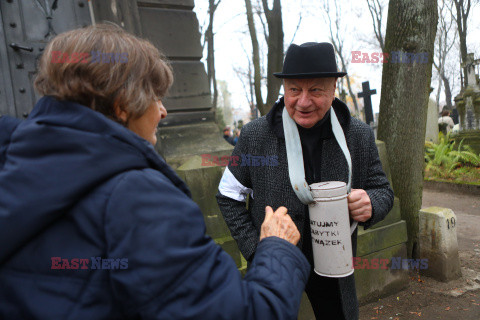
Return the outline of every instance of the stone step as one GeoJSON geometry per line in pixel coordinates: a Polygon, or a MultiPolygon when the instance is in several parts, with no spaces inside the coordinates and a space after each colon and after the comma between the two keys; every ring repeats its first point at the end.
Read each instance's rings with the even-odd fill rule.
{"type": "Polygon", "coordinates": [[[357,256],[362,256],[404,243],[407,241],[407,235],[406,222],[402,219],[401,221],[385,226],[374,229],[365,230],[360,225],[358,232],[357,252],[357,256]]]}
{"type": "Polygon", "coordinates": [[[361,256],[362,262],[356,264],[363,267],[363,259],[367,259],[370,269],[365,268],[363,269],[356,269],[354,272],[358,299],[360,304],[365,304],[376,300],[381,297],[400,291],[408,285],[408,270],[402,269],[391,269],[392,265],[391,261],[392,257],[406,259],[407,257],[406,243],[402,243],[369,254],[361,256]],[[387,269],[382,269],[382,264],[380,264],[378,268],[372,268],[372,259],[387,259],[390,261],[386,265],[387,269]]]}

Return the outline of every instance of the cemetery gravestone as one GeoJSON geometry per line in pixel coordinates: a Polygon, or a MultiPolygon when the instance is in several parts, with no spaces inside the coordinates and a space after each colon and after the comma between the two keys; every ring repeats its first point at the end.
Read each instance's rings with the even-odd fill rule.
{"type": "Polygon", "coordinates": [[[369,85],[369,81],[364,81],[366,82],[362,82],[362,92],[358,94],[358,97],[364,99],[364,106],[366,123],[370,125],[372,124],[374,120],[373,115],[373,111],[371,97],[372,95],[376,94],[376,89],[370,89],[369,85]]]}
{"type": "Polygon", "coordinates": [[[466,78],[468,82],[467,87],[463,88],[454,100],[459,114],[460,124],[460,132],[454,136],[458,146],[462,139],[464,144],[470,146],[478,155],[480,152],[480,86],[477,82],[474,66],[480,64],[480,59],[474,60],[474,56],[470,53],[467,57],[467,60],[463,66],[467,66],[467,73],[466,78]]]}
{"type": "Polygon", "coordinates": [[[436,103],[433,99],[430,98],[428,104],[427,118],[426,129],[426,133],[425,140],[428,141],[435,143],[438,143],[438,135],[439,131],[438,120],[438,107],[436,103]]]}

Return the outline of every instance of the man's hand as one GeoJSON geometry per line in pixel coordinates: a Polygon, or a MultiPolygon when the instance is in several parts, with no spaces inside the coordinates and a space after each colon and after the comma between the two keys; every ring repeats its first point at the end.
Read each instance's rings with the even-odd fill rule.
{"type": "Polygon", "coordinates": [[[296,245],[300,239],[300,234],[296,226],[289,215],[287,213],[287,209],[284,207],[280,207],[274,212],[270,206],[267,206],[265,219],[261,227],[260,240],[271,236],[275,236],[280,238],[286,240],[294,245],[296,245]]]}
{"type": "Polygon", "coordinates": [[[370,199],[368,195],[365,190],[361,189],[352,189],[350,194],[347,197],[350,216],[353,220],[360,222],[364,222],[371,218],[372,214],[372,208],[370,199]]]}

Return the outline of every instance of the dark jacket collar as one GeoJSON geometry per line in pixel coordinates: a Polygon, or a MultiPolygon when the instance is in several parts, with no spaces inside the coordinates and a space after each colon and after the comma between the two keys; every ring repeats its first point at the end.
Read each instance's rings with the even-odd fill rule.
{"type": "MultiPolygon", "coordinates": [[[[268,123],[270,128],[274,133],[278,137],[283,139],[284,135],[282,117],[283,108],[285,107],[284,101],[284,97],[280,97],[266,116],[267,123],[268,123]]],[[[337,98],[336,97],[332,104],[338,119],[344,131],[345,132],[349,125],[351,116],[348,108],[345,103],[337,98]]],[[[329,110],[326,117],[329,117],[329,110]]],[[[318,124],[320,125],[321,119],[318,124]]]]}

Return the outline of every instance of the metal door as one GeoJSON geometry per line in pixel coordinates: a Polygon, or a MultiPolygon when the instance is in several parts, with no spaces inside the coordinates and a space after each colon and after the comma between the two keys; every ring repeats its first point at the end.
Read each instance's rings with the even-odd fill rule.
{"type": "Polygon", "coordinates": [[[26,117],[33,107],[38,98],[33,89],[33,80],[36,70],[37,62],[48,40],[59,33],[90,24],[90,17],[87,0],[4,0],[0,0],[0,114],[7,114],[18,117],[26,117]]]}

